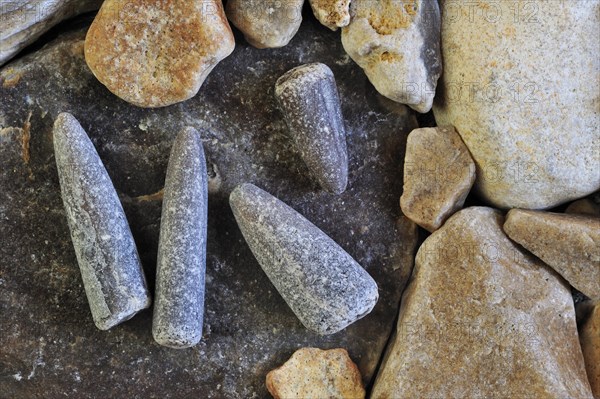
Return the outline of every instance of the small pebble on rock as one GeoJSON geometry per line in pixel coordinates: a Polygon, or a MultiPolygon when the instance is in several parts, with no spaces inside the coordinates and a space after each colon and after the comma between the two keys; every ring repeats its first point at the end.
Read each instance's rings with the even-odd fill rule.
{"type": "Polygon", "coordinates": [[[136,246],[120,201],[109,176],[91,141],[77,120],[71,114],[63,113],[56,118],[53,132],[56,163],[60,182],[62,197],[74,247],[94,322],[99,329],[106,330],[134,316],[137,312],[150,306],[151,301],[136,246]]]}
{"type": "Polygon", "coordinates": [[[156,289],[152,331],[154,338],[159,344],[174,348],[186,348],[196,344],[201,340],[203,323],[206,259],[207,221],[207,176],[206,163],[202,143],[198,132],[192,128],[186,128],[177,137],[172,148],[165,183],[157,264],[156,289]]]}
{"type": "Polygon", "coordinates": [[[341,27],[347,26],[350,21],[350,14],[349,10],[350,4],[350,0],[309,0],[311,7],[316,18],[325,26],[334,31],[341,27]]]}
{"type": "Polygon", "coordinates": [[[572,214],[578,214],[591,216],[600,217],[600,204],[597,203],[590,198],[585,198],[573,202],[566,208],[565,213],[572,214]]]}
{"type": "Polygon", "coordinates": [[[230,195],[230,204],[239,227],[256,259],[280,294],[306,328],[323,335],[332,334],[341,330],[370,313],[378,299],[378,287],[374,280],[354,259],[329,237],[309,221],[289,206],[265,191],[251,184],[246,183],[237,187],[230,195]]]}
{"type": "Polygon", "coordinates": [[[417,128],[408,136],[406,154],[404,164],[404,187],[400,202],[402,212],[417,224],[431,232],[435,231],[444,223],[447,218],[462,208],[465,200],[475,180],[475,165],[467,148],[458,134],[453,127],[417,128]]]}
{"type": "Polygon", "coordinates": [[[338,194],[342,193],[346,188],[348,180],[348,161],[345,130],[337,87],[333,73],[329,67],[321,63],[313,63],[299,66],[287,72],[277,80],[275,88],[275,95],[282,110],[289,129],[296,143],[297,149],[311,172],[323,188],[331,193],[338,194]]]}
{"type": "Polygon", "coordinates": [[[220,0],[189,1],[155,0],[130,2],[119,0],[106,0],[89,29],[85,43],[85,57],[88,65],[98,80],[117,96],[128,102],[141,107],[163,107],[189,99],[197,93],[207,76],[218,63],[233,52],[235,44],[233,35],[225,17],[220,0]]]}
{"type": "Polygon", "coordinates": [[[360,371],[345,349],[337,349],[323,350],[316,348],[301,348],[294,353],[290,359],[278,368],[273,370],[267,374],[266,383],[268,390],[274,398],[279,399],[298,398],[361,399],[365,398],[365,390],[362,384],[360,371]]]}

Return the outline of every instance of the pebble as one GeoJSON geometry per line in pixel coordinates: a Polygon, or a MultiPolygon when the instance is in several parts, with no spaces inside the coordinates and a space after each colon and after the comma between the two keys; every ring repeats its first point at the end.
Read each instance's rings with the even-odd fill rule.
{"type": "Polygon", "coordinates": [[[320,63],[313,63],[299,66],[287,72],[277,80],[275,88],[275,95],[283,113],[290,132],[295,141],[297,149],[311,172],[323,189],[335,194],[339,194],[346,190],[348,179],[348,161],[345,130],[337,87],[333,73],[327,65],[320,63]]]}
{"type": "Polygon", "coordinates": [[[508,213],[504,229],[508,236],[531,252],[555,270],[573,286],[587,296],[593,299],[600,299],[600,218],[583,215],[551,213],[550,212],[513,209],[508,213]]]}
{"type": "Polygon", "coordinates": [[[566,208],[565,213],[574,214],[579,214],[591,216],[600,217],[600,204],[596,203],[596,202],[589,198],[585,198],[573,202],[566,208]]]}
{"type": "Polygon", "coordinates": [[[162,345],[174,348],[185,348],[197,344],[202,337],[204,305],[206,259],[208,190],[206,161],[200,136],[194,128],[185,128],[177,137],[172,148],[165,183],[157,266],[155,303],[154,307],[152,331],[155,341],[162,345]]]}
{"type": "Polygon", "coordinates": [[[155,0],[131,3],[120,0],[106,0],[89,29],[85,42],[85,54],[86,62],[97,79],[113,93],[127,102],[142,107],[163,107],[187,100],[197,93],[207,76],[220,61],[232,53],[235,43],[233,35],[225,17],[220,0],[189,1],[155,0]]]}
{"type": "Polygon", "coordinates": [[[569,288],[559,276],[506,237],[502,230],[503,215],[492,208],[473,207],[461,210],[448,219],[442,227],[427,238],[418,251],[412,279],[403,295],[396,333],[392,339],[375,382],[371,397],[375,399],[394,398],[587,398],[592,398],[578,339],[573,300],[569,288]]]}
{"type": "Polygon", "coordinates": [[[437,0],[417,0],[408,2],[404,0],[353,0],[350,5],[351,23],[342,29],[342,42],[345,50],[356,63],[363,68],[367,76],[379,93],[393,100],[409,106],[418,112],[425,113],[431,109],[438,81],[442,71],[442,60],[440,46],[440,12],[437,0]]]}
{"type": "Polygon", "coordinates": [[[288,0],[284,1],[264,0],[229,0],[226,5],[226,12],[227,16],[233,25],[237,27],[244,35],[248,43],[257,48],[261,49],[282,47],[288,44],[295,35],[299,29],[302,21],[302,8],[305,0],[288,0]]]}
{"type": "Polygon", "coordinates": [[[275,398],[297,398],[364,399],[366,394],[362,383],[360,371],[345,349],[340,348],[336,349],[324,350],[316,348],[301,348],[294,353],[291,358],[281,366],[269,372],[266,378],[266,383],[269,393],[275,398]]]}
{"type": "Polygon", "coordinates": [[[591,309],[587,317],[583,322],[580,328],[579,333],[580,341],[586,366],[587,375],[595,398],[600,398],[600,302],[596,302],[591,309]]]}
{"type": "Polygon", "coordinates": [[[453,127],[436,127],[434,128],[422,128],[413,130],[408,137],[404,166],[404,184],[403,191],[400,201],[402,212],[417,224],[431,232],[435,231],[444,223],[447,218],[462,208],[475,180],[475,165],[464,143],[453,127]]]}
{"type": "Polygon", "coordinates": [[[61,113],[56,119],[53,132],[56,163],[61,187],[61,192],[73,243],[94,322],[99,329],[106,330],[134,316],[137,312],[150,306],[151,301],[137,249],[121,204],[110,178],[90,139],[77,120],[69,113],[61,113]]]}
{"type": "Polygon", "coordinates": [[[350,0],[308,0],[315,16],[319,21],[323,25],[334,31],[341,27],[347,26],[350,21],[350,14],[349,10],[350,6],[350,0]]]}
{"type": "Polygon", "coordinates": [[[230,195],[230,203],[233,213],[242,233],[258,262],[280,294],[306,328],[319,334],[324,335],[336,333],[371,312],[378,299],[378,287],[374,280],[355,260],[336,243],[313,224],[289,206],[265,191],[247,182],[237,187],[230,195]]]}

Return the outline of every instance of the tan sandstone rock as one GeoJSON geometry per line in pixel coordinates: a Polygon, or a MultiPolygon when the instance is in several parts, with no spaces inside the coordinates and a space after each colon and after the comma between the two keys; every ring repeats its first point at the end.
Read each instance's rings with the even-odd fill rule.
{"type": "Polygon", "coordinates": [[[417,254],[412,280],[403,296],[396,333],[386,354],[372,392],[372,398],[518,398],[523,399],[592,398],[578,339],[573,302],[569,288],[560,277],[536,258],[524,252],[502,232],[503,215],[498,211],[481,206],[460,210],[423,243],[417,254]]]}
{"type": "Polygon", "coordinates": [[[597,302],[580,328],[580,340],[586,367],[587,375],[595,398],[600,399],[600,302],[597,302]]]}
{"type": "Polygon", "coordinates": [[[328,398],[361,399],[365,397],[365,391],[362,384],[360,372],[355,364],[350,358],[347,351],[343,349],[322,350],[315,348],[302,348],[295,352],[289,360],[282,366],[268,373],[266,380],[267,387],[272,396],[277,399],[308,398],[328,398]]]}
{"type": "Polygon", "coordinates": [[[510,238],[520,244],[558,272],[574,287],[592,299],[600,299],[600,219],[581,215],[562,214],[539,211],[513,209],[508,213],[504,229],[510,238]]]}
{"type": "Polygon", "coordinates": [[[302,22],[302,9],[304,0],[229,0],[226,5],[226,14],[229,19],[244,35],[249,44],[257,48],[274,48],[286,46],[297,32],[302,22]]]}
{"type": "Polygon", "coordinates": [[[164,0],[106,0],[102,6],[88,32],[85,43],[85,59],[94,75],[113,93],[128,102],[141,107],[161,107],[187,100],[196,94],[207,76],[220,60],[226,57],[233,51],[235,44],[233,35],[225,17],[220,0],[186,1],[164,0]]]}
{"type": "Polygon", "coordinates": [[[600,205],[589,198],[586,198],[575,201],[569,205],[565,211],[565,213],[574,214],[579,214],[592,216],[596,216],[596,217],[600,216],[600,205]]]}
{"type": "Polygon", "coordinates": [[[461,208],[475,180],[475,165],[466,147],[453,127],[437,127],[416,129],[412,131],[408,137],[404,168],[404,187],[400,202],[402,212],[417,224],[431,232],[435,231],[444,223],[446,219],[461,208]]]}
{"type": "Polygon", "coordinates": [[[316,18],[324,25],[334,31],[341,27],[347,26],[350,21],[350,14],[349,10],[350,4],[350,0],[309,0],[311,7],[316,18]]]}

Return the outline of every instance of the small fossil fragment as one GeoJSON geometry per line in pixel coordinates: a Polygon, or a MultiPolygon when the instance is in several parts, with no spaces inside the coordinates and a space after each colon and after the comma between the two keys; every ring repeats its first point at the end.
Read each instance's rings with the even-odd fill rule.
{"type": "Polygon", "coordinates": [[[158,254],[155,302],[153,318],[153,337],[159,344],[175,348],[183,348],[192,346],[198,343],[202,336],[205,282],[207,218],[207,174],[204,153],[200,137],[194,128],[186,128],[177,137],[172,147],[165,184],[158,254]]]}
{"type": "Polygon", "coordinates": [[[137,312],[150,306],[151,302],[136,246],[121,204],[110,178],[92,143],[78,121],[69,113],[61,113],[55,121],[53,134],[55,154],[63,201],[74,247],[94,322],[99,329],[106,330],[134,316],[137,312]]]}
{"type": "Polygon", "coordinates": [[[331,193],[338,194],[342,193],[346,188],[348,180],[348,161],[345,131],[337,87],[333,73],[329,67],[321,63],[314,63],[299,66],[287,72],[276,81],[275,94],[290,131],[296,143],[297,148],[309,169],[323,188],[331,193]]]}
{"type": "Polygon", "coordinates": [[[258,262],[283,298],[305,327],[322,335],[332,334],[341,330],[366,315],[372,310],[378,299],[378,287],[374,280],[354,259],[329,237],[309,221],[293,209],[272,195],[251,184],[241,184],[230,194],[230,205],[242,233],[258,262]]]}

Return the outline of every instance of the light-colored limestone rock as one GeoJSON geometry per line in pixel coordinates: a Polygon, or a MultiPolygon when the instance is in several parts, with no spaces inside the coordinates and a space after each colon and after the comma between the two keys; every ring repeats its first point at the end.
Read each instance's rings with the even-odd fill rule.
{"type": "Polygon", "coordinates": [[[349,13],[350,0],[309,0],[311,7],[316,18],[325,26],[334,31],[341,27],[347,26],[350,21],[350,11],[349,13]]]}

